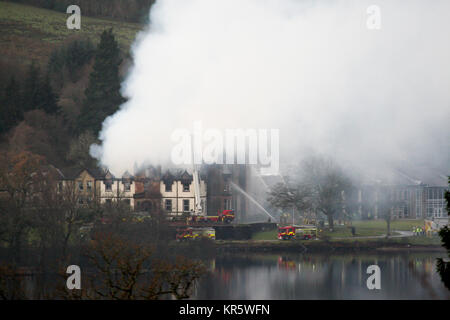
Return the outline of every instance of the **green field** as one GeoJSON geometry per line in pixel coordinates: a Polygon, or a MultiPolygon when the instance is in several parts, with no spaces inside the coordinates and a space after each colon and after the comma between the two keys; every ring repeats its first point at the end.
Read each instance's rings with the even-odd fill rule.
{"type": "Polygon", "coordinates": [[[400,244],[400,245],[423,246],[440,246],[442,245],[440,237],[437,235],[432,236],[434,237],[418,236],[407,237],[395,238],[361,238],[357,239],[353,238],[343,239],[335,239],[331,238],[330,241],[332,243],[348,243],[371,244],[380,245],[378,244],[389,245],[396,245],[400,244]]]}
{"type": "MultiPolygon", "coordinates": [[[[396,220],[391,222],[391,230],[408,231],[412,231],[414,226],[424,226],[424,220],[396,220]]],[[[383,220],[372,220],[368,221],[355,221],[351,224],[357,228],[364,228],[362,229],[369,228],[376,229],[386,231],[386,222],[383,220]]]]}
{"type": "MultiPolygon", "coordinates": [[[[380,236],[386,234],[386,222],[383,220],[370,220],[368,221],[355,221],[351,224],[355,227],[356,236],[380,236]]],[[[397,220],[391,222],[391,233],[395,235],[395,231],[412,231],[414,226],[423,226],[424,222],[423,220],[397,220]]],[[[325,230],[319,234],[322,236],[328,237],[331,239],[336,238],[347,237],[351,238],[352,236],[350,227],[344,226],[335,226],[334,231],[330,232],[325,230]]],[[[270,230],[272,231],[267,231],[255,233],[252,238],[254,240],[277,240],[277,230],[270,230]]]]}
{"type": "Polygon", "coordinates": [[[83,16],[83,12],[81,12],[81,30],[69,30],[66,25],[66,21],[69,15],[50,10],[43,9],[25,5],[0,1],[0,26],[1,30],[0,41],[1,54],[14,57],[18,55],[28,60],[46,57],[54,46],[75,35],[83,35],[88,37],[96,44],[99,40],[99,36],[104,29],[113,28],[116,37],[122,50],[128,51],[138,32],[143,29],[143,25],[132,23],[128,23],[112,20],[92,18],[83,16]]]}

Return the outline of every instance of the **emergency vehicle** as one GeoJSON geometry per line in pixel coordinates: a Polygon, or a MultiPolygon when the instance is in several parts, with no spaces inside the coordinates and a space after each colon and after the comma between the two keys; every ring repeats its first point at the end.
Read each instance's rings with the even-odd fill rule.
{"type": "Polygon", "coordinates": [[[187,227],[189,228],[185,228],[177,229],[176,239],[177,241],[181,241],[196,240],[204,238],[208,239],[215,240],[215,229],[213,228],[199,228],[187,227]]]}
{"type": "Polygon", "coordinates": [[[317,228],[314,226],[286,226],[282,227],[278,227],[278,239],[281,240],[288,240],[295,239],[304,240],[308,240],[317,238],[317,228]]]}
{"type": "Polygon", "coordinates": [[[231,223],[234,219],[235,217],[234,210],[223,210],[222,212],[218,212],[218,216],[193,216],[192,219],[193,222],[218,222],[231,223]]]}

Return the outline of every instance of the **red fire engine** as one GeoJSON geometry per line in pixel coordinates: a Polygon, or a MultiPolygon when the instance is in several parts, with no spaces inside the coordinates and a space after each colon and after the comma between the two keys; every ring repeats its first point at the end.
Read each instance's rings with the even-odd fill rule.
{"type": "Polygon", "coordinates": [[[281,240],[287,240],[294,239],[295,237],[295,227],[291,226],[288,226],[284,227],[279,227],[278,230],[278,239],[281,240]]]}
{"type": "Polygon", "coordinates": [[[318,237],[317,232],[317,228],[314,226],[287,226],[283,227],[279,227],[278,230],[278,239],[281,240],[289,240],[294,239],[309,240],[318,237]]]}
{"type": "Polygon", "coordinates": [[[218,216],[193,216],[192,218],[193,222],[220,222],[229,223],[233,221],[235,217],[234,210],[223,210],[222,212],[218,212],[218,216]]]}

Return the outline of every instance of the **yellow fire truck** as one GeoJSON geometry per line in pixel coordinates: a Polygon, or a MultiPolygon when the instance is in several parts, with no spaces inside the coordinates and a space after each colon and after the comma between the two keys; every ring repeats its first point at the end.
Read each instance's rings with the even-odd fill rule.
{"type": "Polygon", "coordinates": [[[208,239],[215,240],[215,229],[213,228],[199,228],[188,227],[188,228],[177,229],[176,240],[180,241],[195,240],[204,238],[208,239]]]}

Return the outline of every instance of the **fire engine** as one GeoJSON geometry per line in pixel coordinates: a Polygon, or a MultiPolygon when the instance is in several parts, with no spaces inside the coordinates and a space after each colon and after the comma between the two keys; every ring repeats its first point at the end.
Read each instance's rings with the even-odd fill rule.
{"type": "Polygon", "coordinates": [[[204,223],[211,222],[220,222],[231,223],[234,219],[235,217],[234,210],[224,210],[221,212],[219,211],[217,216],[193,216],[192,219],[193,222],[206,222],[204,223]]]}
{"type": "Polygon", "coordinates": [[[286,226],[282,227],[278,227],[278,239],[281,240],[287,240],[296,239],[309,240],[315,238],[317,238],[317,228],[314,226],[286,226]]]}
{"type": "Polygon", "coordinates": [[[295,227],[291,226],[287,226],[283,227],[279,227],[278,230],[278,239],[281,240],[287,240],[294,239],[295,237],[295,227]]]}
{"type": "Polygon", "coordinates": [[[177,229],[176,240],[179,241],[195,240],[203,238],[212,239],[210,240],[215,240],[215,230],[212,228],[195,228],[189,227],[187,228],[177,229]]]}

